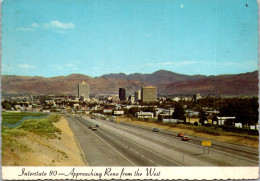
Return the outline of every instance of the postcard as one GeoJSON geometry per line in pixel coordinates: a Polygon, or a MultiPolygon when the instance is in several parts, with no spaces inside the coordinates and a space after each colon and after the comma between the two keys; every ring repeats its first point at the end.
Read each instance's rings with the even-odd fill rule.
{"type": "Polygon", "coordinates": [[[127,180],[143,180],[184,179],[188,180],[255,179],[259,178],[259,137],[258,38],[258,4],[256,0],[78,0],[3,0],[1,4],[1,159],[2,180],[127,180]]]}

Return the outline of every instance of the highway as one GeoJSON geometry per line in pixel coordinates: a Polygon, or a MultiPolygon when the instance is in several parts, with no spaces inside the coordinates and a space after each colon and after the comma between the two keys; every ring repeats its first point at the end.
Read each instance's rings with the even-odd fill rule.
{"type": "Polygon", "coordinates": [[[137,125],[133,125],[126,123],[119,123],[97,119],[92,119],[87,116],[74,116],[70,115],[67,119],[79,143],[84,155],[87,164],[91,166],[258,166],[258,150],[240,146],[212,141],[212,145],[209,149],[201,146],[201,139],[199,138],[190,137],[190,141],[188,142],[181,141],[181,138],[177,137],[175,133],[161,130],[158,132],[152,132],[152,128],[137,125]],[[95,126],[97,123],[99,126],[97,130],[92,130],[88,128],[91,126],[95,126]]]}
{"type": "MultiPolygon", "coordinates": [[[[258,163],[258,156],[259,154],[258,149],[251,148],[249,147],[232,144],[214,141],[210,140],[212,143],[212,147],[211,145],[210,150],[213,150],[221,152],[225,152],[225,154],[231,154],[234,156],[242,157],[246,159],[252,160],[253,162],[257,161],[258,163]]],[[[151,131],[153,128],[145,126],[139,125],[135,125],[125,122],[121,122],[120,124],[121,126],[126,128],[127,129],[131,128],[140,129],[138,130],[144,133],[144,135],[151,134],[151,131]]],[[[178,137],[177,138],[178,132],[176,132],[165,130],[161,130],[158,132],[152,134],[157,134],[158,136],[165,137],[179,141],[182,139],[178,137]]],[[[192,136],[189,135],[190,140],[189,143],[201,147],[201,141],[206,139],[192,136]]],[[[113,123],[116,124],[115,120],[113,123]]],[[[101,120],[101,121],[105,122],[102,120],[101,120]]]]}

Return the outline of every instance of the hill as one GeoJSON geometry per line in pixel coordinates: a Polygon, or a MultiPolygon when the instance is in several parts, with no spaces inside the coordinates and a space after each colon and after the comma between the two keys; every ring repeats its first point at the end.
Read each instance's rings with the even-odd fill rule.
{"type": "Polygon", "coordinates": [[[170,71],[164,70],[160,70],[150,74],[146,74],[136,73],[127,75],[123,73],[113,74],[107,74],[100,77],[105,78],[114,78],[128,80],[134,80],[142,82],[145,82],[152,85],[157,86],[165,84],[173,83],[183,81],[193,80],[197,80],[207,77],[203,75],[194,75],[194,76],[182,74],[178,74],[170,71]]]}
{"type": "Polygon", "coordinates": [[[253,71],[255,72],[233,75],[224,75],[205,77],[207,78],[196,80],[190,80],[167,84],[160,87],[158,91],[167,94],[195,94],[193,93],[198,92],[201,94],[205,95],[209,94],[222,95],[258,95],[258,71],[253,71]]]}
{"type": "Polygon", "coordinates": [[[2,75],[2,93],[15,94],[45,94],[68,95],[77,95],[77,85],[82,81],[84,81],[90,85],[90,93],[117,93],[120,86],[121,87],[125,87],[129,91],[136,91],[137,87],[141,87],[147,85],[147,84],[140,82],[132,80],[115,79],[109,78],[110,79],[98,78],[91,78],[91,77],[79,74],[72,74],[68,76],[51,77],[53,78],[35,77],[2,75]]]}
{"type": "Polygon", "coordinates": [[[203,95],[211,94],[222,95],[258,95],[258,71],[240,74],[211,76],[199,75],[185,75],[163,70],[160,70],[151,74],[142,74],[138,73],[127,75],[122,73],[118,74],[109,74],[98,77],[95,78],[80,74],[73,74],[66,76],[51,77],[51,78],[8,75],[2,75],[2,93],[17,94],[46,94],[69,95],[77,95],[77,84],[82,81],[84,81],[90,85],[90,93],[118,93],[118,88],[123,87],[127,89],[127,93],[132,93],[143,86],[150,85],[157,86],[159,94],[193,94],[198,92],[203,95]]]}

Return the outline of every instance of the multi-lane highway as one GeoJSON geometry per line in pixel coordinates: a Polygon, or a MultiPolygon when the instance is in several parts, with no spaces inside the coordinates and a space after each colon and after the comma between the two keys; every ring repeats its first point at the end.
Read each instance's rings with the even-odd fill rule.
{"type": "Polygon", "coordinates": [[[201,146],[201,139],[199,138],[190,137],[190,141],[188,142],[181,141],[181,138],[177,137],[177,133],[167,131],[159,130],[159,132],[153,132],[152,128],[124,123],[119,123],[97,119],[92,119],[87,116],[74,116],[70,115],[67,119],[82,149],[87,164],[91,166],[258,166],[258,150],[246,147],[236,145],[217,142],[213,141],[212,145],[209,149],[201,146]],[[99,126],[97,130],[88,129],[92,126],[96,126],[97,123],[99,126]]]}

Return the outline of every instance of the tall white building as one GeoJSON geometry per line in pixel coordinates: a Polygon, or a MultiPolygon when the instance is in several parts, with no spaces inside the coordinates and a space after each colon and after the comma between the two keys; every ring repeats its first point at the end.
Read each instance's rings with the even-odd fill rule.
{"type": "Polygon", "coordinates": [[[83,99],[84,100],[89,98],[89,84],[86,84],[85,81],[83,81],[79,84],[78,85],[78,97],[83,99]]]}

